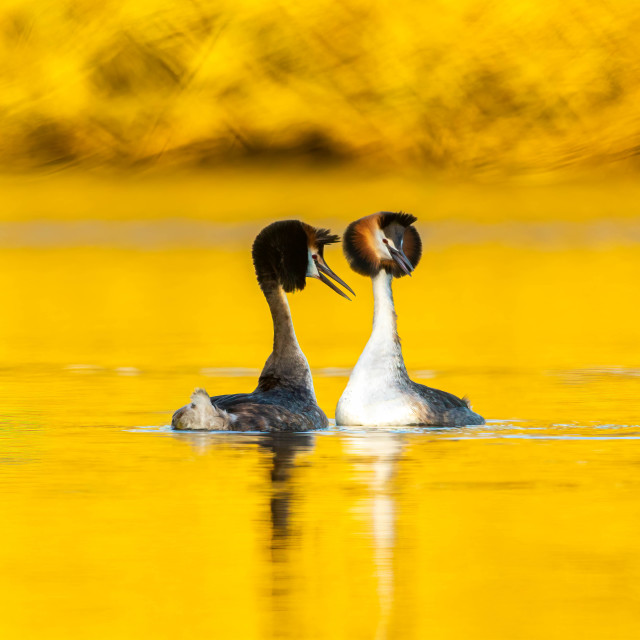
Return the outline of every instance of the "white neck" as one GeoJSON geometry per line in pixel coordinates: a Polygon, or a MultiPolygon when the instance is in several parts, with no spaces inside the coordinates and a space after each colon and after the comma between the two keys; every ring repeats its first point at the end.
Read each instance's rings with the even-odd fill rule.
{"type": "Polygon", "coordinates": [[[281,286],[275,286],[269,288],[264,292],[271,312],[274,329],[273,351],[267,360],[261,374],[261,379],[265,376],[273,376],[281,380],[287,380],[299,386],[306,387],[314,394],[313,384],[308,363],[298,343],[296,336],[286,295],[281,286]]]}
{"type": "Polygon", "coordinates": [[[401,346],[397,331],[397,318],[394,305],[392,290],[392,282],[393,276],[383,270],[372,279],[374,299],[374,312],[372,333],[350,377],[355,380],[361,377],[369,382],[378,381],[389,383],[393,381],[408,380],[408,376],[402,354],[401,346]]]}

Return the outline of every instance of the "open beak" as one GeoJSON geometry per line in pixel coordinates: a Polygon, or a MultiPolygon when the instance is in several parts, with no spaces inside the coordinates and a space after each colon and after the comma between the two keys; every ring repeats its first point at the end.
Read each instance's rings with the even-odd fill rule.
{"type": "Polygon", "coordinates": [[[398,250],[388,245],[388,249],[393,259],[405,274],[411,276],[411,272],[415,269],[407,257],[402,250],[398,250]]]}
{"type": "Polygon", "coordinates": [[[352,300],[348,296],[327,278],[327,275],[348,290],[351,294],[355,296],[355,292],[338,276],[327,266],[322,257],[318,255],[314,260],[318,273],[317,278],[337,293],[348,300],[352,300]]]}

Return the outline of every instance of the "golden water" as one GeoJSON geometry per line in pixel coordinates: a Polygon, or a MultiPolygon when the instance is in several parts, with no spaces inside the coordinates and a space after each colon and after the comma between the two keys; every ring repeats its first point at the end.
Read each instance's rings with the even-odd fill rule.
{"type": "MultiPolygon", "coordinates": [[[[469,397],[488,425],[469,429],[375,431],[341,430],[289,435],[171,433],[166,424],[196,385],[212,393],[251,390],[271,346],[270,316],[253,277],[247,246],[262,222],[150,222],[139,227],[118,223],[21,222],[5,215],[0,270],[3,310],[0,322],[0,637],[9,639],[286,638],[546,639],[555,638],[632,639],[640,632],[640,350],[637,299],[640,259],[634,222],[592,220],[531,225],[473,221],[473,211],[457,225],[424,224],[425,256],[414,277],[396,283],[396,300],[407,365],[415,379],[469,397]]],[[[337,247],[327,249],[327,262],[357,290],[357,299],[349,304],[315,281],[290,299],[299,340],[313,369],[318,400],[330,417],[352,367],[369,334],[372,305],[369,282],[349,271],[337,247]]],[[[349,220],[341,210],[325,217],[349,220]]]]}

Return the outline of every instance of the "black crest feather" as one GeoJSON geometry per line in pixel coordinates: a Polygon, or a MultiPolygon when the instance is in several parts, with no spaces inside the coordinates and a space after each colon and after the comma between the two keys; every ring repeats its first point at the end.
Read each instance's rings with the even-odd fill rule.
{"type": "Polygon", "coordinates": [[[253,262],[258,282],[263,290],[267,287],[281,285],[286,292],[291,292],[304,289],[306,282],[306,275],[308,263],[308,237],[301,221],[297,220],[286,220],[272,223],[260,231],[253,244],[252,251],[253,262]]]}
{"type": "Polygon", "coordinates": [[[380,228],[384,228],[393,223],[399,224],[405,227],[408,227],[417,221],[417,217],[411,214],[400,212],[395,213],[393,212],[380,212],[378,220],[380,228]]]}
{"type": "Polygon", "coordinates": [[[323,247],[329,244],[333,244],[339,242],[340,238],[339,235],[333,234],[327,229],[320,228],[315,230],[315,238],[318,248],[323,247]]]}

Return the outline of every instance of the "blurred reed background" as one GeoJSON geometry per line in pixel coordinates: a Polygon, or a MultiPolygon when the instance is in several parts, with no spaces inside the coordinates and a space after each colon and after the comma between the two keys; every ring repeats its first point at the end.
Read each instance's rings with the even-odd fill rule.
{"type": "Polygon", "coordinates": [[[640,128],[637,106],[640,98],[640,11],[635,0],[547,3],[530,0],[485,0],[370,2],[359,0],[317,0],[305,3],[246,0],[102,0],[5,0],[0,9],[0,114],[2,125],[1,167],[8,171],[70,167],[129,169],[133,167],[207,167],[249,160],[305,159],[312,163],[345,162],[379,168],[416,166],[423,170],[463,176],[524,174],[615,163],[626,168],[637,168],[640,128]]]}

